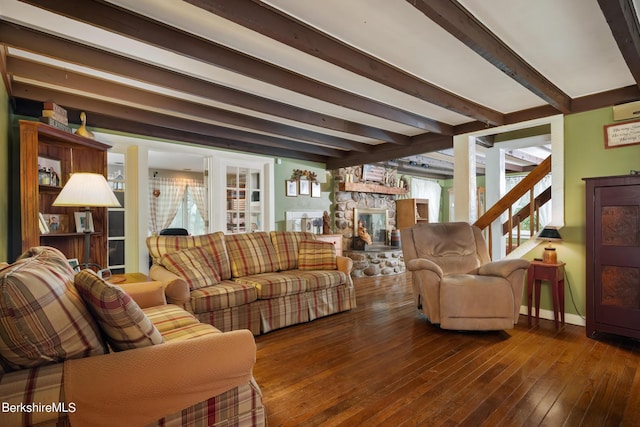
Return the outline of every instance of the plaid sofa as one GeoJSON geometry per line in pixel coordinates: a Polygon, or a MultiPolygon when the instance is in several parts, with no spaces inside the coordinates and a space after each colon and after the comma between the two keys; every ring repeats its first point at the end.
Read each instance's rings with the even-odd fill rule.
{"type": "Polygon", "coordinates": [[[137,284],[130,287],[110,285],[88,270],[74,274],[63,254],[54,248],[36,247],[26,252],[13,264],[0,268],[0,422],[4,426],[95,426],[104,425],[133,426],[149,425],[166,426],[233,426],[266,425],[266,419],[260,390],[251,375],[256,353],[253,335],[248,331],[223,332],[208,324],[204,324],[180,307],[167,303],[161,282],[137,284]]]}
{"type": "Polygon", "coordinates": [[[182,306],[202,322],[210,324],[223,331],[249,329],[256,335],[351,309],[356,306],[355,294],[350,275],[352,259],[336,256],[334,246],[330,243],[318,241],[312,233],[271,231],[226,235],[220,232],[196,236],[150,236],[146,242],[153,262],[149,276],[164,283],[168,301],[182,306]]]}

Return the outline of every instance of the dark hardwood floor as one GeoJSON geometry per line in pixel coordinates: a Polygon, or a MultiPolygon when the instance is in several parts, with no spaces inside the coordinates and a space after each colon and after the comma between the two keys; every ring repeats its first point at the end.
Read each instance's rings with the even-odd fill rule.
{"type": "Polygon", "coordinates": [[[408,425],[431,426],[518,426],[522,425],[573,426],[640,426],[640,342],[613,336],[602,336],[597,340],[587,338],[583,327],[567,325],[556,331],[552,321],[544,320],[529,328],[524,315],[515,329],[500,332],[464,333],[441,330],[429,324],[414,310],[409,274],[378,279],[357,279],[355,283],[358,307],[353,310],[269,333],[256,338],[258,349],[254,375],[262,390],[270,427],[283,426],[404,426],[408,425]]]}

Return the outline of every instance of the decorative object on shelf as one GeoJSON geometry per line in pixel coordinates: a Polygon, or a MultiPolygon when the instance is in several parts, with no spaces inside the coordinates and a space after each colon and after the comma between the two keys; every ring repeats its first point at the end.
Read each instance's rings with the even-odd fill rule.
{"type": "Polygon", "coordinates": [[[545,240],[548,242],[548,246],[544,248],[543,255],[543,262],[551,264],[557,264],[557,254],[556,249],[552,246],[552,242],[559,242],[563,240],[559,232],[555,227],[547,226],[541,231],[537,237],[538,240],[545,240]]]}
{"type": "Polygon", "coordinates": [[[322,234],[332,234],[330,224],[330,220],[329,213],[326,211],[324,211],[323,216],[323,230],[322,234]]]}
{"type": "Polygon", "coordinates": [[[307,178],[303,178],[298,181],[299,185],[299,195],[310,195],[310,182],[307,178]]]}
{"type": "Polygon", "coordinates": [[[61,164],[60,160],[57,160],[39,156],[38,159],[38,185],[61,186],[61,164]]]}
{"type": "MultiPolygon", "coordinates": [[[[87,268],[91,267],[90,258],[90,236],[93,226],[90,207],[119,207],[121,206],[106,179],[103,175],[95,173],[74,173],[69,179],[51,206],[70,207],[84,207],[84,226],[80,220],[80,227],[76,227],[79,231],[81,230],[85,233],[84,252],[84,259],[83,268],[87,268]]],[[[103,268],[97,266],[99,270],[103,268]]]]}
{"type": "Polygon", "coordinates": [[[385,184],[385,177],[387,174],[386,167],[379,165],[365,164],[362,168],[362,175],[363,181],[368,182],[373,182],[381,184],[385,184]]]}
{"type": "Polygon", "coordinates": [[[94,139],[94,135],[91,131],[86,128],[86,113],[81,111],[80,115],[81,125],[75,132],[77,135],[92,139],[94,139]]]}
{"type": "Polygon", "coordinates": [[[295,180],[285,180],[285,186],[286,196],[291,197],[296,197],[297,195],[297,181],[295,180]]]}
{"type": "Polygon", "coordinates": [[[69,220],[68,215],[64,214],[43,214],[43,218],[48,228],[49,232],[53,234],[58,233],[67,233],[69,230],[69,220]]]}
{"type": "Polygon", "coordinates": [[[82,212],[74,212],[75,224],[76,232],[81,233],[88,232],[90,233],[95,231],[91,212],[82,211],[82,212]]]}
{"type": "Polygon", "coordinates": [[[311,197],[313,197],[317,198],[321,197],[321,184],[318,182],[312,182],[311,185],[311,197]]]}
{"type": "Polygon", "coordinates": [[[75,271],[79,270],[80,265],[78,259],[76,258],[71,258],[73,259],[68,259],[68,261],[73,270],[75,271]]]}
{"type": "Polygon", "coordinates": [[[401,235],[400,230],[396,229],[392,229],[394,230],[390,230],[389,235],[390,246],[399,247],[401,247],[401,235]]]}

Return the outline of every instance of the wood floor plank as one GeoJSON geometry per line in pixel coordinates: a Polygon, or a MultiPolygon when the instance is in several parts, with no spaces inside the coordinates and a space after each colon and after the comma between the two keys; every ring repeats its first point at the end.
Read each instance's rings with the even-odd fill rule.
{"type": "Polygon", "coordinates": [[[358,307],[348,312],[337,314],[256,337],[258,351],[254,375],[261,388],[270,426],[409,426],[414,425],[443,426],[594,425],[589,421],[596,420],[604,425],[637,425],[640,413],[640,341],[608,336],[597,340],[586,337],[583,327],[568,325],[556,329],[552,321],[542,320],[530,328],[524,315],[515,328],[509,331],[470,333],[440,330],[419,315],[414,305],[409,273],[395,276],[354,279],[358,307]]]}

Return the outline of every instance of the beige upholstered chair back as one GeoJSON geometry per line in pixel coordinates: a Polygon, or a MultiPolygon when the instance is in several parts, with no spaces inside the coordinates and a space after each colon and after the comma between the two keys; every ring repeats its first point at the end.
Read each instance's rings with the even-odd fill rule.
{"type": "Polygon", "coordinates": [[[454,223],[441,223],[421,224],[402,230],[402,241],[405,261],[417,258],[423,258],[431,260],[440,266],[445,275],[467,273],[490,261],[489,255],[486,244],[478,228],[464,222],[456,222],[454,223]]]}

